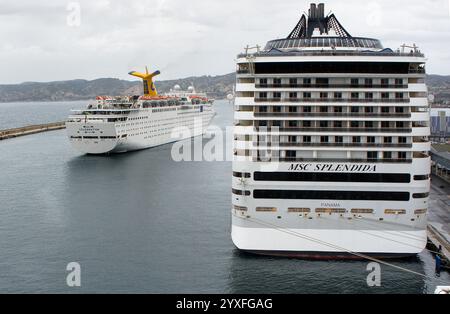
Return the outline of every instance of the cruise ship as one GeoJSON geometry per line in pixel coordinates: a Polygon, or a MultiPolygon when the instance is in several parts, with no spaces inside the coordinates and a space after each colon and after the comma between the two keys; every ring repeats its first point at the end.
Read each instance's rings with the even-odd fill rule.
{"type": "Polygon", "coordinates": [[[85,154],[99,154],[120,153],[144,149],[169,143],[204,134],[215,114],[213,106],[213,99],[209,99],[204,93],[197,93],[192,85],[186,92],[177,85],[168,93],[159,96],[152,79],[161,73],[157,71],[150,74],[146,69],[146,73],[130,72],[129,74],[143,79],[144,95],[140,96],[97,96],[95,103],[89,104],[87,108],[80,110],[74,110],[66,122],[67,133],[70,141],[74,148],[85,154]]]}
{"type": "Polygon", "coordinates": [[[384,48],[378,39],[351,36],[334,14],[325,15],[324,4],[311,4],[308,14],[303,14],[287,38],[270,40],[264,48],[249,47],[237,57],[237,76],[234,121],[232,197],[232,241],[238,249],[259,254],[305,258],[365,258],[369,256],[382,258],[410,256],[419,253],[425,248],[427,240],[426,231],[430,184],[430,141],[428,92],[425,82],[425,58],[416,45],[404,45],[395,50],[384,48]]]}

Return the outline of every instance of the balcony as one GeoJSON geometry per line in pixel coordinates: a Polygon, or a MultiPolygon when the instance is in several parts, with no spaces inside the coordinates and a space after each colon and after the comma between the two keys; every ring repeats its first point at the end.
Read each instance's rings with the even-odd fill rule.
{"type": "Polygon", "coordinates": [[[412,163],[412,159],[336,159],[308,158],[286,157],[280,158],[272,157],[274,158],[264,157],[252,157],[253,162],[311,162],[331,162],[354,163],[412,163]]]}
{"type": "Polygon", "coordinates": [[[348,102],[353,103],[407,103],[410,101],[409,98],[400,98],[396,99],[388,98],[390,99],[358,98],[300,98],[263,98],[265,97],[259,98],[258,97],[253,100],[258,103],[259,102],[307,102],[311,103],[330,102],[344,103],[348,102]]]}
{"type": "Polygon", "coordinates": [[[336,112],[338,113],[332,112],[323,113],[313,112],[302,112],[304,113],[294,112],[285,113],[277,112],[254,112],[254,117],[268,118],[272,117],[274,118],[279,117],[283,117],[287,118],[292,117],[328,117],[332,118],[337,117],[350,117],[373,118],[410,118],[412,114],[404,113],[366,113],[362,112],[356,113],[346,112],[348,113],[340,112],[336,112]]]}
{"type": "Polygon", "coordinates": [[[342,133],[340,132],[357,133],[411,133],[413,128],[362,128],[364,127],[358,128],[325,128],[307,127],[303,128],[291,127],[290,128],[276,127],[272,128],[263,126],[259,127],[257,126],[253,128],[257,132],[261,131],[262,132],[335,132],[342,133]]]}
{"type": "Polygon", "coordinates": [[[364,147],[371,148],[412,148],[412,144],[392,143],[311,143],[289,142],[272,143],[270,142],[253,142],[254,147],[271,147],[272,145],[282,147],[332,147],[355,148],[366,148],[364,147]]]}
{"type": "Polygon", "coordinates": [[[405,89],[409,86],[405,84],[376,84],[378,85],[372,84],[373,85],[365,84],[309,84],[255,84],[256,88],[347,88],[351,89],[355,88],[360,89],[369,89],[373,88],[382,89],[405,89]]]}

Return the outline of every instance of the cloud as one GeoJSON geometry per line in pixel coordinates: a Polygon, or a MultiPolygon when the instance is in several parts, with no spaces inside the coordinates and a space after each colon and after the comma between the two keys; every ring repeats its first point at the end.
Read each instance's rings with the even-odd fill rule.
{"type": "MultiPolygon", "coordinates": [[[[25,0],[10,2],[2,0],[0,7],[0,83],[15,83],[25,81],[46,81],[79,78],[117,77],[126,78],[130,69],[140,70],[145,65],[162,70],[161,80],[193,75],[229,73],[235,69],[234,59],[246,44],[263,44],[270,39],[285,37],[295,25],[302,12],[308,9],[309,1],[286,0],[277,2],[270,0],[134,0],[122,1],[118,0],[80,1],[81,15],[79,27],[70,27],[67,23],[67,16],[74,12],[66,10],[70,1],[50,0],[25,0]]],[[[450,18],[448,0],[400,0],[396,1],[378,0],[365,2],[354,0],[330,0],[326,2],[326,11],[332,10],[352,35],[380,38],[386,47],[396,48],[405,43],[416,43],[429,58],[428,73],[450,74],[450,66],[447,55],[450,48],[450,18]]]]}

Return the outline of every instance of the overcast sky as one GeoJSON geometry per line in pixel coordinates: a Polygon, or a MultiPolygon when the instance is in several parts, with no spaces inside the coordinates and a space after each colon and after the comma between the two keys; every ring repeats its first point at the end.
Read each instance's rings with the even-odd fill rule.
{"type": "MultiPolygon", "coordinates": [[[[0,0],[0,85],[30,81],[45,81],[66,80],[79,78],[92,79],[103,77],[129,78],[126,74],[131,70],[142,70],[145,65],[162,71],[161,79],[170,79],[204,74],[217,75],[235,71],[235,57],[248,44],[264,45],[267,40],[286,37],[297,22],[301,14],[308,9],[310,1],[287,0],[96,0],[66,1],[62,0],[0,0]]],[[[450,17],[449,0],[331,0],[325,1],[325,12],[332,11],[351,35],[379,38],[385,46],[395,49],[404,43],[416,43],[428,58],[427,72],[437,74],[450,74],[450,17]]]]}

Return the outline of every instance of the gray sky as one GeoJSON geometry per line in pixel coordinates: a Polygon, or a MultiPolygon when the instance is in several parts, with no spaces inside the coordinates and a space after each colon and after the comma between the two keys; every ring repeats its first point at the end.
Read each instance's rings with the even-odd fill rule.
{"type": "MultiPolygon", "coordinates": [[[[62,0],[0,0],[0,85],[28,81],[45,81],[66,80],[78,78],[91,79],[102,77],[113,77],[131,79],[127,74],[130,70],[142,70],[145,65],[163,71],[160,80],[207,74],[214,75],[232,72],[235,68],[235,56],[248,44],[264,45],[267,40],[286,37],[297,22],[302,12],[307,11],[310,1],[288,0],[92,0],[69,1],[62,0]],[[80,9],[79,20],[77,14],[77,3],[80,9]]],[[[352,35],[379,38],[386,47],[395,49],[404,43],[416,43],[428,58],[427,72],[435,74],[450,74],[450,17],[449,0],[331,0],[325,1],[325,12],[334,12],[342,24],[352,35]]]]}

